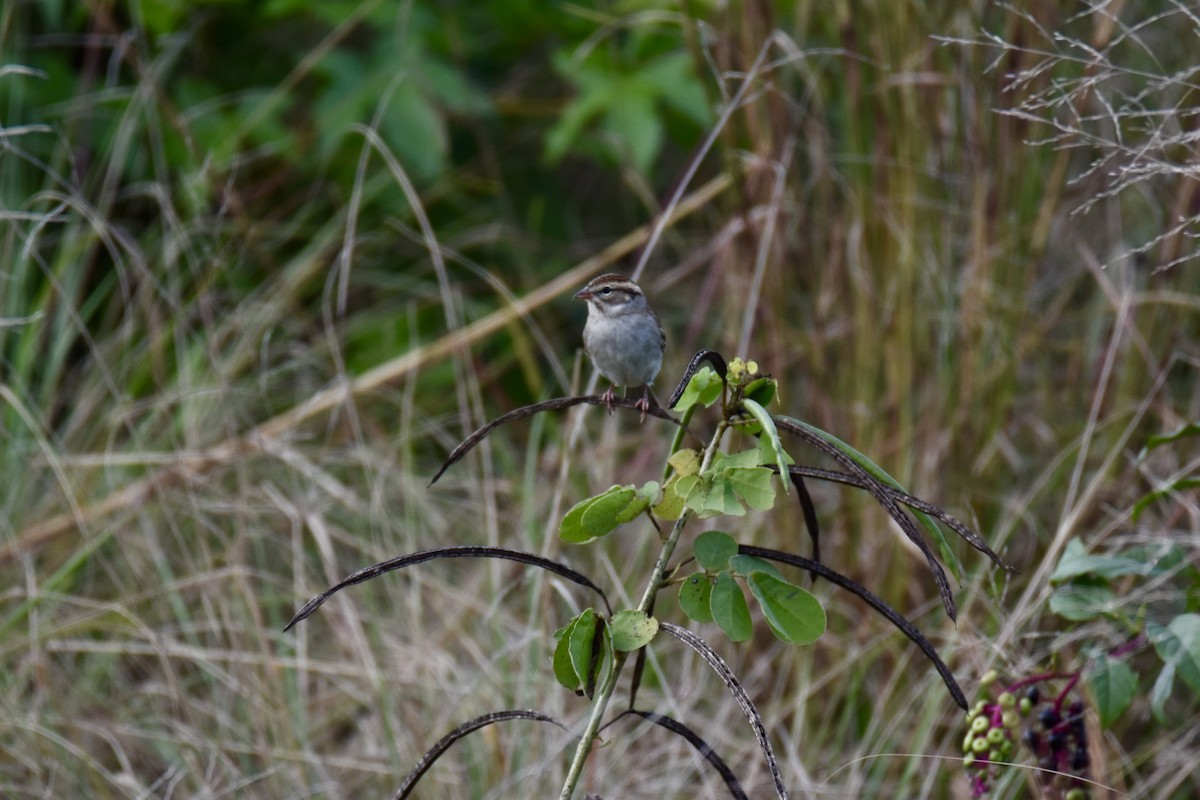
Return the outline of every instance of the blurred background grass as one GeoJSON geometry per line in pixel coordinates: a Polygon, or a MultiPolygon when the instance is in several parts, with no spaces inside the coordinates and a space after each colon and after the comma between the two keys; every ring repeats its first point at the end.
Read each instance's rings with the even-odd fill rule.
{"type": "MultiPolygon", "coordinates": [[[[1106,3],[630,2],[606,4],[321,2],[17,2],[0,9],[0,428],[4,474],[0,528],[0,793],[15,797],[385,797],[436,738],[472,716],[502,707],[533,707],[580,725],[586,703],[550,685],[550,633],[590,600],[514,565],[434,564],[354,588],[289,635],[279,631],[302,601],[357,567],[407,551],[453,543],[501,544],[560,557],[627,595],[637,593],[653,552],[651,533],[635,526],[592,548],[560,548],[553,534],[562,511],[592,491],[657,475],[671,431],[587,412],[576,440],[568,418],[540,418],[501,430],[431,490],[425,484],[454,444],[483,421],[523,404],[581,389],[591,369],[578,353],[585,308],[568,298],[593,273],[634,268],[649,228],[678,189],[690,199],[650,255],[641,280],[669,332],[660,396],[700,346],[754,358],[781,381],[782,409],[853,442],[919,495],[972,522],[1023,574],[1010,581],[966,551],[957,628],[944,618],[925,571],[878,511],[846,490],[815,486],[827,561],[918,621],[968,687],[982,668],[1075,667],[1080,634],[1046,611],[1047,570],[1069,537],[1171,536],[1198,552],[1196,500],[1179,496],[1132,527],[1126,513],[1134,499],[1196,459],[1183,445],[1152,465],[1134,459],[1145,438],[1197,418],[1198,234],[1196,9],[1157,0],[1106,3]],[[679,183],[708,136],[715,137],[690,185],[679,183]]],[[[795,792],[819,797],[961,796],[959,712],[905,639],[824,585],[831,630],[814,648],[717,644],[761,706],[795,792]]],[[[425,796],[496,797],[555,794],[572,744],[562,732],[518,723],[469,738],[430,772],[425,796]]],[[[759,795],[770,785],[744,721],[696,659],[665,642],[654,645],[643,703],[697,725],[759,795]]],[[[595,757],[587,788],[611,797],[720,796],[719,786],[685,745],[631,724],[595,757]]],[[[1097,779],[1140,797],[1188,797],[1199,789],[1173,755],[1198,742],[1194,716],[1160,724],[1135,706],[1106,737],[1097,779]]],[[[802,550],[799,515],[788,507],[727,526],[746,542],[802,550]]],[[[998,796],[1038,791],[1014,774],[998,796]]]]}

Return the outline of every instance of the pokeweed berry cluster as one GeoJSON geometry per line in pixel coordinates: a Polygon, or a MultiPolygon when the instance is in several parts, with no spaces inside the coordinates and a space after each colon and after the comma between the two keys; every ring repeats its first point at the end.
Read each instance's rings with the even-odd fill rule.
{"type": "Polygon", "coordinates": [[[1050,796],[1070,800],[1088,800],[1086,784],[1090,765],[1084,716],[1085,706],[1081,700],[1071,698],[1071,693],[1080,676],[1050,674],[1030,676],[1006,687],[999,687],[997,672],[991,670],[981,678],[981,689],[994,695],[994,699],[980,698],[967,714],[968,730],[963,743],[964,765],[973,799],[987,796],[998,773],[998,766],[1011,761],[1016,741],[1020,739],[1036,758],[1043,784],[1050,796]],[[1054,697],[1043,698],[1039,684],[1066,678],[1067,685],[1054,697]]]}
{"type": "MultiPolygon", "coordinates": [[[[1004,690],[993,700],[979,699],[967,714],[968,731],[963,741],[964,767],[967,772],[972,798],[980,798],[986,796],[996,776],[998,763],[1010,761],[1013,752],[1016,733],[1020,724],[1016,695],[1004,690]]],[[[997,679],[996,673],[992,671],[983,676],[980,687],[986,689],[994,685],[997,679]]]]}
{"type": "Polygon", "coordinates": [[[1082,783],[1086,779],[1090,764],[1084,715],[1084,703],[1078,699],[1072,700],[1063,712],[1066,692],[1040,706],[1040,693],[1037,686],[1029,686],[1021,703],[1022,708],[1037,709],[1035,724],[1028,726],[1023,735],[1024,743],[1036,757],[1046,782],[1063,794],[1065,800],[1086,800],[1088,795],[1082,783]]]}

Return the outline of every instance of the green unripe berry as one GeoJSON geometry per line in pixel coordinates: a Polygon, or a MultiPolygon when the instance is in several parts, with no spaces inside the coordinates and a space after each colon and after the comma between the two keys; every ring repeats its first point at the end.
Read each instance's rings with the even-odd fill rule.
{"type": "Polygon", "coordinates": [[[973,732],[968,732],[963,742],[963,752],[967,753],[971,751],[972,746],[975,736],[973,732]]]}
{"type": "Polygon", "coordinates": [[[987,705],[987,701],[984,699],[979,699],[976,703],[972,711],[977,714],[983,712],[987,705]]]}
{"type": "Polygon", "coordinates": [[[990,728],[990,722],[988,718],[980,715],[973,720],[970,726],[970,730],[974,733],[982,733],[990,728]]]}
{"type": "Polygon", "coordinates": [[[1004,712],[1002,716],[1002,722],[1005,727],[1011,729],[1016,729],[1019,724],[1019,717],[1017,713],[1011,709],[1004,712]]]}
{"type": "Polygon", "coordinates": [[[987,734],[987,741],[991,744],[997,745],[1006,740],[1007,737],[1003,728],[991,728],[987,734]]]}
{"type": "Polygon", "coordinates": [[[1086,794],[1083,789],[1076,787],[1067,792],[1065,796],[1065,800],[1086,800],[1086,794]]]}
{"type": "Polygon", "coordinates": [[[998,702],[1001,707],[1005,709],[1010,709],[1014,707],[1016,703],[1016,698],[1011,692],[1004,692],[998,697],[998,702]]]}
{"type": "Polygon", "coordinates": [[[985,687],[995,682],[998,678],[998,673],[994,670],[989,670],[980,678],[980,685],[985,687]]]}
{"type": "Polygon", "coordinates": [[[988,759],[991,762],[995,763],[1001,760],[1001,753],[997,750],[994,749],[989,752],[988,759]]]}
{"type": "Polygon", "coordinates": [[[972,743],[972,751],[978,754],[982,754],[989,749],[990,745],[985,737],[978,737],[972,743]]]}
{"type": "Polygon", "coordinates": [[[976,760],[974,753],[969,753],[963,757],[963,767],[969,769],[973,765],[976,760]]]}
{"type": "Polygon", "coordinates": [[[1032,711],[1032,704],[1028,697],[1022,697],[1019,702],[1018,707],[1021,714],[1026,716],[1032,711]]]}

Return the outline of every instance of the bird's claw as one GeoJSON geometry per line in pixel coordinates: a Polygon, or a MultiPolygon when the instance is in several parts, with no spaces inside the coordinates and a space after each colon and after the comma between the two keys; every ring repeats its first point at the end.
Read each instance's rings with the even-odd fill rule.
{"type": "Polygon", "coordinates": [[[636,402],[634,407],[641,411],[640,422],[644,423],[647,414],[650,410],[650,394],[648,386],[644,391],[643,396],[636,402]]]}
{"type": "Polygon", "coordinates": [[[602,399],[607,410],[610,416],[614,413],[616,399],[615,392],[615,386],[611,386],[602,396],[602,399]]]}

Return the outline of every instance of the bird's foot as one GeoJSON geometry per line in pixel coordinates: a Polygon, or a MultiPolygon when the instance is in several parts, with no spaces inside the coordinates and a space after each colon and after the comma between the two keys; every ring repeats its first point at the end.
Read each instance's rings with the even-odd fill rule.
{"type": "Polygon", "coordinates": [[[601,397],[610,416],[614,413],[616,399],[615,390],[615,385],[609,388],[601,397]]]}
{"type": "Polygon", "coordinates": [[[650,390],[647,385],[644,389],[642,397],[636,402],[634,407],[641,411],[640,422],[644,423],[646,416],[650,409],[650,390]]]}

